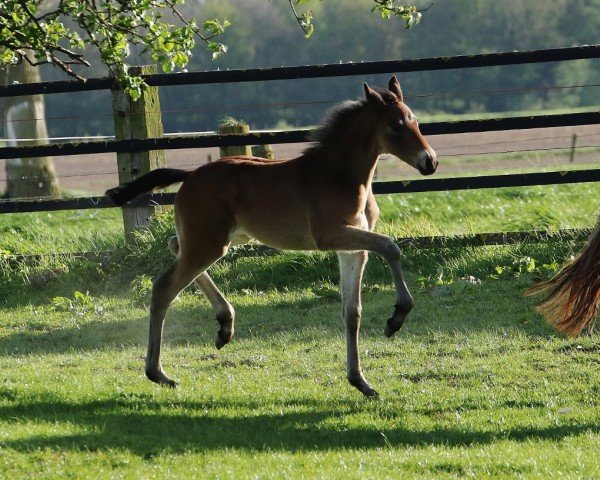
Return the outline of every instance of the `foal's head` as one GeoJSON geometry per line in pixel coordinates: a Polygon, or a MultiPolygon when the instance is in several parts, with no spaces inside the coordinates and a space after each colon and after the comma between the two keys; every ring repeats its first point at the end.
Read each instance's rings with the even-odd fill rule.
{"type": "Polygon", "coordinates": [[[376,114],[375,122],[377,126],[379,147],[381,153],[389,153],[396,156],[408,164],[418,169],[421,174],[429,175],[435,172],[438,164],[437,155],[420,132],[417,118],[403,101],[403,95],[399,83],[394,75],[389,81],[388,90],[370,88],[365,82],[364,86],[367,102],[376,114]]]}

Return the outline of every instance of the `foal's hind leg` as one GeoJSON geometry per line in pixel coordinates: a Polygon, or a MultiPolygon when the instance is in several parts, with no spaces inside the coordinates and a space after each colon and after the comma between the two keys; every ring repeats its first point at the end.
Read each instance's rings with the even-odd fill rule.
{"type": "Polygon", "coordinates": [[[369,385],[363,374],[361,369],[358,349],[360,324],[362,307],[361,302],[361,285],[363,272],[368,256],[367,251],[357,252],[338,252],[340,268],[342,299],[342,314],[346,328],[347,356],[347,377],[350,383],[367,396],[378,396],[377,392],[369,385]]]}
{"type": "MultiPolygon", "coordinates": [[[[221,349],[225,344],[229,343],[234,333],[234,326],[235,312],[231,304],[225,298],[211,279],[206,270],[196,277],[194,282],[199,289],[205,294],[216,314],[220,327],[215,344],[217,349],[221,349]]],[[[173,254],[177,254],[179,250],[177,237],[172,237],[169,242],[169,248],[173,254]]]]}
{"type": "Polygon", "coordinates": [[[207,273],[203,272],[195,279],[194,283],[201,289],[208,299],[216,313],[218,322],[220,326],[215,343],[216,348],[220,349],[232,340],[234,333],[234,325],[235,313],[233,307],[225,298],[213,282],[207,273]]]}
{"type": "Polygon", "coordinates": [[[192,267],[193,264],[178,257],[174,264],[170,267],[154,282],[150,311],[149,334],[148,350],[146,360],[146,374],[149,379],[160,384],[175,387],[176,383],[165,374],[162,368],[160,360],[164,319],[168,308],[177,295],[206,267],[211,263],[201,267],[192,267]]]}

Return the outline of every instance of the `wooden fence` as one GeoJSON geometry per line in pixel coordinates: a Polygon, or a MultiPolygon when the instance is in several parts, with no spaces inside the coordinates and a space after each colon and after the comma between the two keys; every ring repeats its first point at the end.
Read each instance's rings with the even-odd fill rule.
{"type": "MultiPolygon", "coordinates": [[[[600,58],[600,44],[576,47],[518,52],[507,52],[466,56],[428,58],[408,60],[255,69],[144,75],[145,82],[152,87],[175,85],[268,81],[276,80],[357,75],[472,68],[600,58]]],[[[264,144],[294,143],[306,141],[310,133],[310,128],[274,132],[251,132],[246,135],[220,135],[216,134],[172,137],[167,138],[152,133],[113,140],[0,148],[0,159],[74,155],[113,152],[120,154],[190,148],[198,148],[264,144]]],[[[585,170],[416,180],[408,182],[375,182],[374,193],[399,193],[572,183],[600,181],[600,167],[585,170]]],[[[557,115],[544,115],[422,124],[421,131],[426,135],[496,131],[600,124],[600,111],[557,115]]],[[[104,196],[62,199],[6,200],[0,202],[0,213],[109,208],[115,206],[104,196]]],[[[0,97],[116,89],[115,80],[111,78],[96,78],[85,82],[63,81],[0,86],[0,97]]],[[[170,193],[157,193],[140,196],[132,205],[139,207],[171,204],[175,195],[170,193]]],[[[128,173],[133,176],[141,173],[138,168],[131,165],[128,173]]],[[[115,109],[115,115],[123,114],[115,109]]]]}

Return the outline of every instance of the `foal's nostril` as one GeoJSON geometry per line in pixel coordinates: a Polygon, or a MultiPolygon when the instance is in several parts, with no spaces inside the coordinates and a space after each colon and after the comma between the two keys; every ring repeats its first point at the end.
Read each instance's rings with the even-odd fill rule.
{"type": "Polygon", "coordinates": [[[438,166],[439,162],[437,159],[437,155],[434,153],[428,152],[428,164],[433,172],[435,172],[438,166]]]}
{"type": "Polygon", "coordinates": [[[437,156],[434,151],[429,149],[424,149],[421,153],[417,162],[416,167],[422,175],[430,175],[436,172],[438,164],[437,156]]]}
{"type": "Polygon", "coordinates": [[[430,175],[436,172],[438,164],[437,156],[433,153],[427,150],[425,158],[424,166],[419,167],[419,171],[424,175],[430,175]]]}

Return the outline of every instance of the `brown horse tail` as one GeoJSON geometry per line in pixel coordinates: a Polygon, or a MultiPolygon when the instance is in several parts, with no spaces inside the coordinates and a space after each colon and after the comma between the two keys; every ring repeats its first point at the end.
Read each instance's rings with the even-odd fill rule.
{"type": "Polygon", "coordinates": [[[581,252],[550,280],[535,285],[528,290],[526,294],[544,293],[545,297],[537,304],[537,310],[560,332],[572,337],[576,336],[586,328],[592,331],[600,305],[600,216],[597,224],[588,242],[581,252]]]}
{"type": "Polygon", "coordinates": [[[125,204],[140,195],[158,187],[165,187],[177,182],[181,182],[192,172],[183,170],[167,168],[160,168],[151,171],[129,182],[107,190],[106,194],[115,204],[120,206],[125,204]]]}

